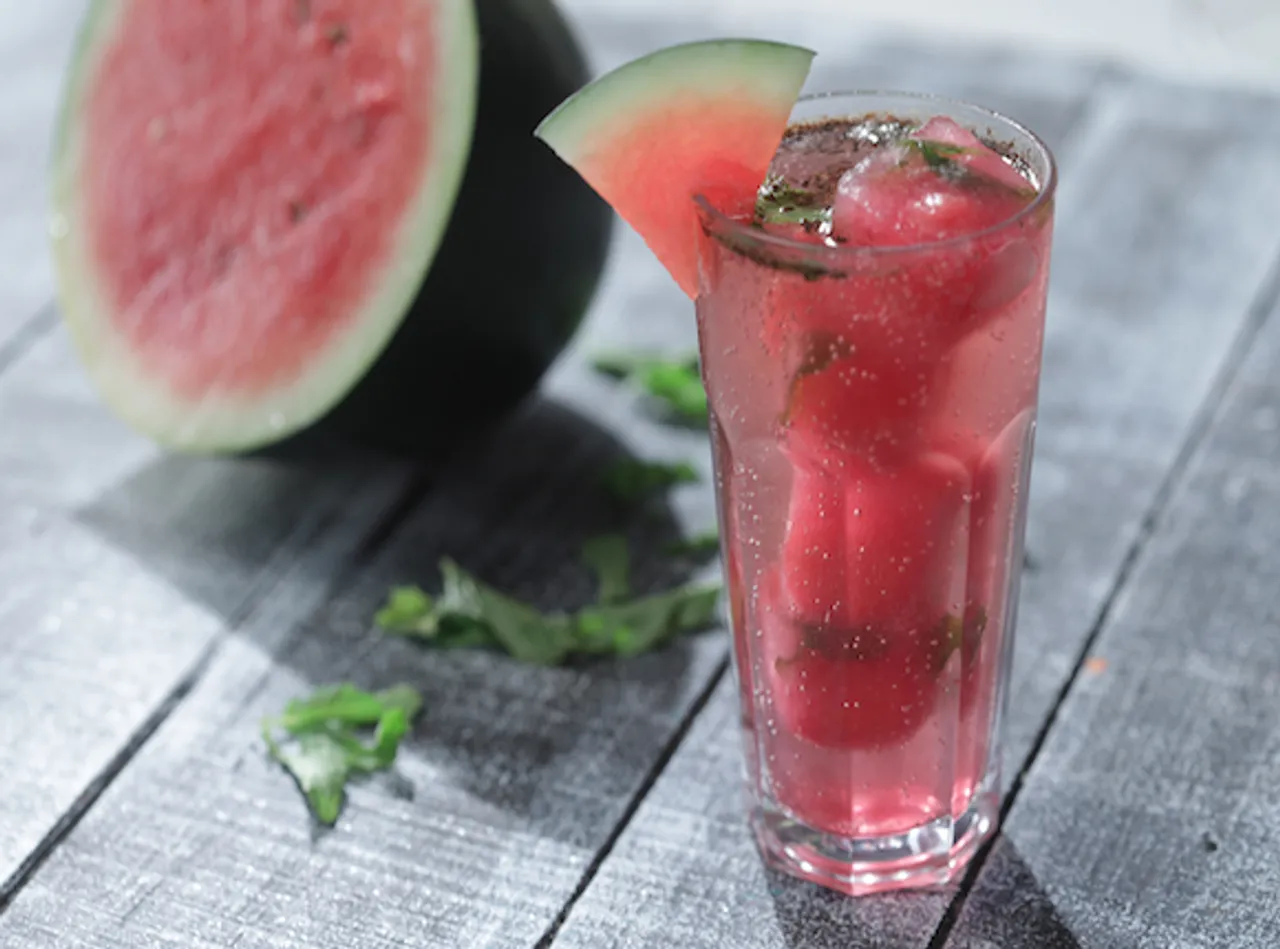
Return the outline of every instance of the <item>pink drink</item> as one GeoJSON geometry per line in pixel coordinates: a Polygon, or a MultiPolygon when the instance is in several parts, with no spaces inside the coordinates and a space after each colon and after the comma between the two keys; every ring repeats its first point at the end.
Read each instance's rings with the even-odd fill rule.
{"type": "Polygon", "coordinates": [[[1020,126],[974,107],[905,95],[806,99],[778,153],[756,209],[703,207],[698,314],[702,362],[711,408],[719,497],[757,835],[768,857],[787,871],[852,894],[946,882],[994,828],[1000,793],[998,730],[1013,631],[1038,385],[1052,226],[1053,163],[1047,149],[1020,126]]]}

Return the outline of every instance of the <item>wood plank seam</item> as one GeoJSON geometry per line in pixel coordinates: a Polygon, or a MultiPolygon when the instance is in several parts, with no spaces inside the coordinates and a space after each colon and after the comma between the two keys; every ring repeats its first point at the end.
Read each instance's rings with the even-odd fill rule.
{"type": "Polygon", "coordinates": [[[585,868],[577,884],[544,934],[535,945],[535,949],[551,949],[559,932],[578,901],[586,891],[613,850],[615,845],[632,821],[641,805],[679,747],[690,729],[710,700],[729,669],[729,660],[727,656],[718,665],[713,673],[670,735],[661,752],[652,763],[619,818],[585,868]]]}
{"type": "Polygon", "coordinates": [[[19,327],[7,340],[0,341],[0,377],[10,367],[15,364],[33,347],[56,327],[58,321],[56,304],[51,300],[24,322],[19,327]]]}
{"type": "MultiPolygon", "coordinates": [[[[285,571],[268,566],[262,581],[249,591],[236,611],[228,620],[225,628],[204,650],[196,661],[134,732],[98,775],[84,788],[71,805],[7,880],[0,881],[0,918],[27,884],[80,823],[111,785],[183,701],[200,683],[226,643],[284,580],[285,571]]],[[[410,479],[399,496],[367,530],[343,568],[328,579],[326,589],[335,590],[363,570],[405,521],[407,514],[425,498],[431,480],[424,474],[410,479]]],[[[308,532],[311,537],[322,536],[342,516],[343,508],[336,507],[311,525],[308,532]]],[[[288,544],[281,544],[281,550],[297,550],[288,544]]]]}
{"type": "MultiPolygon", "coordinates": [[[[1209,392],[1188,429],[1179,451],[1154,496],[1150,506],[1074,662],[1018,771],[1011,781],[1000,810],[1000,820],[1003,825],[1023,787],[1028,774],[1040,754],[1068,696],[1076,684],[1099,637],[1108,625],[1115,607],[1141,559],[1147,542],[1156,531],[1211,431],[1215,420],[1221,413],[1248,354],[1280,300],[1280,258],[1277,258],[1258,292],[1209,392]]],[[[928,945],[928,949],[943,949],[977,879],[1000,835],[996,834],[977,853],[928,945]]]]}
{"type": "Polygon", "coordinates": [[[208,645],[192,667],[166,696],[90,784],[85,787],[36,847],[24,858],[10,878],[0,883],[0,917],[29,880],[36,874],[61,843],[72,833],[95,803],[183,700],[196,686],[214,659],[226,634],[222,635],[208,645]]]}

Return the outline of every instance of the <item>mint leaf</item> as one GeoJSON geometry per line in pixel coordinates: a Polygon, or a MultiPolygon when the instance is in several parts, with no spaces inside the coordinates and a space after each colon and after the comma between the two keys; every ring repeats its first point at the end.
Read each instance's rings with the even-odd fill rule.
{"type": "Polygon", "coordinates": [[[907,138],[903,140],[906,147],[915,149],[931,169],[941,172],[953,172],[957,170],[957,164],[952,160],[957,156],[962,154],[967,150],[963,147],[945,143],[913,138],[907,138]]]}
{"type": "Polygon", "coordinates": [[[601,602],[573,613],[543,613],[476,580],[451,560],[441,560],[444,590],[435,603],[435,624],[440,633],[424,636],[408,635],[437,647],[450,648],[478,646],[501,649],[519,661],[540,665],[558,665],[578,656],[614,655],[628,657],[655,648],[680,633],[698,631],[714,624],[720,586],[687,586],[632,600],[625,600],[625,570],[618,538],[608,537],[597,539],[585,555],[597,570],[601,585],[601,602]],[[454,635],[453,629],[470,630],[470,636],[454,635]]]}
{"type": "Polygon", "coordinates": [[[390,631],[427,636],[435,635],[437,631],[433,599],[417,586],[402,586],[391,589],[386,605],[375,615],[375,622],[381,627],[390,631]]]}
{"type": "Polygon", "coordinates": [[[691,536],[669,544],[666,548],[667,555],[697,560],[708,559],[717,555],[720,550],[720,539],[717,531],[712,530],[691,536]]]}
{"type": "Polygon", "coordinates": [[[295,745],[289,748],[273,748],[272,757],[288,770],[304,795],[313,814],[320,823],[330,826],[336,823],[345,795],[345,787],[349,772],[346,753],[328,733],[308,733],[299,737],[295,745]]]}
{"type": "Polygon", "coordinates": [[[680,359],[660,358],[649,353],[599,355],[592,363],[598,372],[616,379],[629,381],[644,390],[649,396],[662,403],[684,422],[705,423],[708,419],[707,401],[700,374],[697,356],[693,355],[680,359]]]}
{"type": "Polygon", "coordinates": [[[447,557],[439,563],[445,585],[438,606],[441,624],[460,624],[474,636],[477,623],[487,627],[494,641],[519,661],[542,665],[557,665],[566,658],[572,647],[572,637],[568,622],[562,617],[544,616],[535,609],[481,583],[447,557]]]}
{"type": "Polygon", "coordinates": [[[353,772],[366,773],[388,768],[394,762],[400,743],[423,704],[419,693],[408,685],[399,685],[377,693],[369,693],[348,684],[320,687],[308,698],[291,700],[281,716],[263,719],[261,730],[269,755],[291,774],[317,820],[329,826],[336,822],[344,799],[346,782],[353,772]],[[377,725],[371,743],[360,740],[359,730],[377,725]],[[284,744],[275,737],[277,729],[285,732],[284,744]]]}
{"type": "Polygon", "coordinates": [[[363,691],[347,684],[320,688],[307,699],[289,701],[284,714],[277,721],[278,726],[293,734],[300,734],[335,719],[351,725],[368,725],[377,723],[385,706],[378,696],[363,691]]]}
{"type": "Polygon", "coordinates": [[[828,223],[831,219],[832,211],[831,207],[821,202],[816,194],[794,187],[778,175],[770,174],[758,190],[755,211],[755,219],[760,223],[815,225],[828,223]]]}
{"type": "Polygon", "coordinates": [[[599,590],[598,598],[601,603],[615,603],[627,597],[630,593],[629,578],[629,555],[626,538],[619,534],[607,534],[589,539],[584,545],[582,553],[583,562],[596,573],[599,590]]]}
{"type": "Polygon", "coordinates": [[[659,364],[650,366],[638,373],[636,378],[651,396],[663,402],[677,415],[688,422],[706,422],[709,418],[707,397],[699,372],[684,365],[670,364],[659,364]]]}
{"type": "Polygon", "coordinates": [[[409,729],[409,719],[401,708],[387,708],[380,718],[372,742],[368,743],[362,741],[348,730],[329,726],[321,732],[332,740],[346,754],[346,766],[349,771],[368,773],[388,768],[393,762],[400,742],[409,729]]]}
{"type": "Polygon", "coordinates": [[[580,648],[588,653],[609,653],[628,658],[650,650],[682,633],[700,631],[714,624],[720,593],[720,586],[694,586],[690,585],[628,602],[584,609],[576,616],[580,648]]]}
{"type": "Polygon", "coordinates": [[[695,483],[701,479],[698,471],[688,463],[673,463],[645,461],[632,459],[624,459],[617,462],[606,471],[603,482],[605,489],[615,500],[627,504],[633,504],[648,496],[680,484],[695,483]]]}

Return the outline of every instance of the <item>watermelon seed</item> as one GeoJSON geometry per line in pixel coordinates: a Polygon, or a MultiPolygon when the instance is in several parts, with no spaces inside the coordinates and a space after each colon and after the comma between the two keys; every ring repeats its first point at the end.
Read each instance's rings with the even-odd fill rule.
{"type": "Polygon", "coordinates": [[[297,223],[305,216],[306,208],[302,202],[298,201],[290,201],[288,207],[289,216],[291,223],[297,223]]]}
{"type": "Polygon", "coordinates": [[[343,24],[336,24],[327,30],[327,35],[331,48],[335,48],[345,43],[349,38],[349,33],[347,27],[343,24]]]}

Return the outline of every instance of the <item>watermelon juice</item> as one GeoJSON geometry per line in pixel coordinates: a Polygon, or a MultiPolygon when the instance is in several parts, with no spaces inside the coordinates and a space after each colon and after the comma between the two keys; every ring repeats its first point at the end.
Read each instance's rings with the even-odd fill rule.
{"type": "Polygon", "coordinates": [[[1034,135],[1011,121],[972,106],[925,97],[856,95],[802,99],[753,207],[727,205],[709,192],[698,198],[701,227],[697,308],[702,369],[710,403],[718,493],[757,838],[771,861],[792,873],[851,894],[948,882],[995,826],[1001,789],[998,736],[1014,626],[1048,279],[1055,175],[1052,156],[1034,135]]]}

